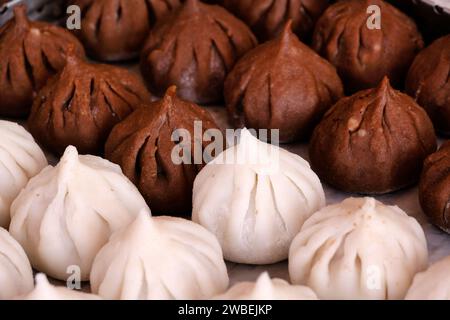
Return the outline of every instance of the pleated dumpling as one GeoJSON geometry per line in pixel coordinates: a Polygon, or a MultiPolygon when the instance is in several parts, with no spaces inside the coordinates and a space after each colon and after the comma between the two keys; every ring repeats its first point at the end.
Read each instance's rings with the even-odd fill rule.
{"type": "Polygon", "coordinates": [[[449,256],[431,265],[426,271],[417,274],[414,278],[412,285],[408,291],[405,300],[450,300],[450,256],[449,256]]]}
{"type": "Polygon", "coordinates": [[[10,206],[21,190],[27,183],[29,179],[37,174],[48,165],[45,155],[33,138],[25,129],[16,123],[7,121],[0,120],[0,227],[8,228],[10,221],[10,206]]]}
{"type": "Polygon", "coordinates": [[[194,183],[193,196],[193,220],[207,228],[219,239],[226,259],[233,262],[251,264],[267,264],[279,262],[287,258],[290,243],[308,217],[325,205],[325,197],[321,183],[306,161],[299,156],[272,145],[266,144],[254,137],[245,128],[241,133],[240,142],[222,153],[205,167],[198,175],[194,183]]]}
{"type": "Polygon", "coordinates": [[[403,299],[415,274],[427,268],[428,257],[427,244],[424,233],[418,222],[396,206],[387,206],[372,198],[349,198],[340,203],[329,206],[317,212],[305,222],[300,232],[293,240],[289,256],[289,270],[291,281],[295,284],[307,285],[314,290],[320,299],[403,299]]]}
{"type": "Polygon", "coordinates": [[[168,216],[150,217],[144,209],[135,222],[113,235],[110,240],[99,252],[94,262],[90,278],[92,291],[107,299],[135,300],[172,299],[180,300],[207,299],[223,292],[227,289],[229,280],[227,270],[219,243],[213,235],[202,227],[188,220],[168,216]]]}
{"type": "Polygon", "coordinates": [[[36,280],[36,284],[34,289],[26,294],[17,298],[17,299],[22,300],[100,300],[101,298],[95,295],[86,293],[79,291],[73,290],[66,287],[58,286],[54,286],[50,284],[45,274],[37,274],[35,278],[36,280]]]}
{"type": "Polygon", "coordinates": [[[226,293],[219,295],[214,298],[216,300],[317,300],[317,296],[315,294],[310,288],[303,286],[289,284],[288,282],[282,279],[276,278],[271,279],[268,273],[264,271],[258,278],[256,282],[242,282],[238,283],[229,289],[226,293]]]}
{"type": "Polygon", "coordinates": [[[93,259],[102,246],[107,242],[112,232],[132,222],[138,214],[142,208],[148,209],[145,201],[136,188],[122,173],[120,167],[106,160],[90,155],[78,155],[76,148],[69,146],[61,160],[56,167],[49,166],[30,181],[14,202],[11,208],[11,217],[10,234],[23,246],[34,268],[56,279],[64,280],[68,277],[67,270],[68,266],[79,266],[81,280],[88,280],[93,259]]]}
{"type": "Polygon", "coordinates": [[[33,275],[31,267],[27,257],[23,249],[10,235],[6,230],[0,227],[0,300],[13,298],[19,295],[29,292],[33,287],[33,275]]]}

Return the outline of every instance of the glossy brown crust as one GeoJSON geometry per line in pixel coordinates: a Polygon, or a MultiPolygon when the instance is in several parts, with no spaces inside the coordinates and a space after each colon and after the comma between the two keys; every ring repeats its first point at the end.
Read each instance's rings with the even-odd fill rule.
{"type": "Polygon", "coordinates": [[[386,77],[377,88],[359,92],[350,97],[343,98],[331,109],[327,113],[314,131],[310,145],[309,151],[312,168],[323,181],[343,191],[367,194],[381,194],[391,192],[413,184],[418,181],[424,160],[427,156],[436,150],[436,139],[431,121],[424,110],[416,104],[412,98],[398,91],[392,89],[386,77]]]}
{"type": "Polygon", "coordinates": [[[54,77],[50,79],[48,83],[39,93],[34,102],[28,124],[30,131],[36,139],[50,151],[56,154],[62,154],[68,145],[76,146],[80,153],[96,154],[101,153],[105,141],[113,126],[127,116],[139,105],[150,101],[151,97],[141,80],[135,75],[124,69],[108,65],[94,64],[89,64],[73,56],[69,56],[65,67],[54,77]]]}
{"type": "Polygon", "coordinates": [[[352,93],[362,89],[374,88],[386,75],[390,78],[394,86],[402,87],[407,72],[415,56],[423,46],[423,40],[413,20],[391,5],[381,0],[344,0],[331,5],[320,18],[316,25],[313,37],[313,46],[314,50],[331,62],[336,68],[344,83],[346,91],[352,93]],[[370,16],[367,12],[369,5],[378,5],[381,10],[381,29],[369,29],[366,24],[370,16]]]}
{"type": "Polygon", "coordinates": [[[84,50],[81,44],[71,33],[64,29],[44,22],[32,22],[28,20],[26,6],[15,6],[14,11],[15,17],[0,28],[0,116],[15,117],[26,117],[29,113],[33,99],[37,92],[46,82],[50,76],[54,74],[65,65],[65,57],[64,53],[69,45],[75,47],[75,55],[84,56],[84,50]]]}
{"type": "Polygon", "coordinates": [[[117,61],[129,59],[137,57],[147,37],[151,27],[159,19],[163,19],[180,5],[181,0],[72,0],[71,3],[80,7],[82,14],[82,21],[81,30],[75,32],[85,46],[90,56],[102,61],[117,61]]]}
{"type": "Polygon", "coordinates": [[[305,140],[309,137],[314,126],[319,122],[323,115],[337,100],[343,96],[343,87],[334,67],[301,42],[292,32],[288,22],[283,32],[275,39],[259,46],[247,53],[236,65],[227,78],[225,85],[225,97],[227,109],[231,121],[237,127],[245,127],[259,129],[280,129],[280,142],[292,142],[298,140],[305,140]]]}
{"type": "Polygon", "coordinates": [[[203,104],[208,104],[221,101],[225,77],[240,56],[256,45],[256,39],[247,26],[220,6],[204,4],[197,0],[187,0],[184,5],[168,18],[155,26],[151,32],[142,55],[141,64],[143,75],[147,80],[152,91],[159,95],[163,94],[168,87],[175,84],[178,89],[178,95],[187,100],[203,104]]]}
{"type": "Polygon", "coordinates": [[[315,24],[317,20],[329,4],[329,0],[222,0],[223,6],[235,14],[250,26],[257,37],[262,41],[264,41],[275,38],[283,29],[284,25],[290,20],[292,21],[292,27],[294,32],[302,39],[310,37],[315,24]]]}
{"type": "Polygon", "coordinates": [[[426,215],[430,218],[431,222],[446,232],[450,234],[450,142],[447,141],[439,150],[428,157],[425,162],[419,186],[419,198],[421,206],[426,215]]]}
{"type": "Polygon", "coordinates": [[[437,40],[428,47],[418,54],[409,71],[406,83],[406,89],[408,93],[417,100],[418,104],[425,108],[432,120],[437,130],[446,135],[450,135],[450,34],[437,40]]]}
{"type": "MultiPolygon", "coordinates": [[[[136,185],[147,201],[153,214],[186,216],[190,215],[192,207],[192,190],[194,179],[203,166],[195,163],[191,151],[191,164],[175,164],[171,157],[176,144],[171,138],[174,131],[178,129],[185,129],[191,134],[191,150],[194,150],[194,121],[202,121],[202,134],[209,129],[214,129],[218,127],[207,111],[192,103],[181,100],[176,95],[176,87],[170,87],[163,99],[137,110],[126,119],[114,127],[107,141],[105,150],[107,159],[120,165],[125,175],[136,185]]],[[[202,141],[202,150],[210,143],[202,141]]]]}

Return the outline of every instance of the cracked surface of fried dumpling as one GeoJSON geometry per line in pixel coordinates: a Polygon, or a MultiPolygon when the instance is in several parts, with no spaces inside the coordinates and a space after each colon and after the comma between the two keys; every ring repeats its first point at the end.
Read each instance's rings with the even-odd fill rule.
{"type": "Polygon", "coordinates": [[[21,5],[14,8],[15,17],[0,28],[0,115],[10,117],[24,117],[28,116],[34,98],[41,87],[45,85],[48,79],[65,65],[65,53],[70,45],[73,49],[73,53],[84,58],[84,50],[81,44],[69,31],[54,25],[45,22],[33,21],[28,21],[26,7],[21,5]]]}
{"type": "Polygon", "coordinates": [[[137,57],[152,26],[159,20],[164,18],[181,4],[181,0],[72,0],[70,4],[79,6],[82,12],[81,29],[75,32],[85,46],[89,54],[95,58],[104,61],[117,61],[129,59],[137,57]]]}
{"type": "Polygon", "coordinates": [[[224,93],[226,105],[230,119],[236,127],[244,127],[258,129],[280,129],[280,142],[284,143],[308,139],[315,125],[319,122],[323,115],[337,100],[343,96],[343,89],[341,81],[332,65],[298,40],[291,30],[291,23],[288,21],[283,32],[275,39],[260,45],[251,50],[240,59],[226,78],[224,93]]]}
{"type": "Polygon", "coordinates": [[[343,98],[328,111],[313,132],[309,148],[311,166],[323,181],[342,191],[366,194],[380,194],[392,192],[411,185],[418,181],[425,158],[436,150],[436,138],[433,126],[425,111],[409,96],[391,88],[388,78],[384,78],[377,88],[361,91],[352,96],[343,98]]]}
{"type": "MultiPolygon", "coordinates": [[[[201,138],[210,128],[220,132],[217,126],[209,113],[193,103],[182,100],[176,96],[176,87],[169,87],[163,99],[138,109],[126,119],[114,127],[108,139],[105,149],[106,158],[115,163],[119,164],[127,177],[137,186],[147,201],[154,214],[189,216],[192,209],[192,188],[194,180],[197,174],[205,164],[203,158],[197,163],[194,158],[194,152],[203,152],[209,143],[202,139],[199,149],[196,135],[201,134],[201,138]],[[183,163],[175,163],[172,156],[179,142],[171,139],[178,130],[183,130],[183,135],[179,138],[189,147],[189,162],[183,159],[183,163]],[[201,124],[201,130],[196,133],[195,127],[201,124]]],[[[183,150],[179,149],[181,158],[183,150]]]]}
{"type": "Polygon", "coordinates": [[[282,31],[283,27],[288,20],[292,20],[292,27],[294,32],[301,38],[308,38],[311,34],[317,20],[328,5],[329,0],[223,0],[222,5],[235,14],[250,26],[259,39],[262,41],[274,38],[282,31]]]}
{"type": "Polygon", "coordinates": [[[104,144],[113,126],[122,120],[143,103],[150,102],[151,96],[138,76],[125,69],[110,65],[98,64],[93,64],[83,61],[75,56],[71,55],[67,59],[66,65],[57,75],[50,79],[46,86],[41,90],[34,102],[28,124],[30,131],[36,139],[39,142],[52,152],[59,155],[70,145],[75,146],[81,153],[100,154],[103,150],[104,144]]]}
{"type": "Polygon", "coordinates": [[[424,163],[424,165],[419,185],[419,200],[424,213],[427,215],[433,224],[442,230],[450,234],[450,142],[448,141],[442,145],[438,151],[428,156],[424,163]]]}
{"type": "Polygon", "coordinates": [[[412,19],[396,8],[383,0],[343,0],[335,3],[328,7],[317,23],[314,31],[312,48],[335,66],[343,82],[347,93],[353,93],[359,90],[372,88],[378,84],[385,76],[389,77],[395,87],[402,88],[406,74],[415,56],[423,47],[423,41],[415,23],[412,19]],[[373,20],[379,9],[380,16],[379,27],[373,20]]]}
{"type": "Polygon", "coordinates": [[[408,74],[406,84],[406,92],[416,99],[417,102],[426,110],[433,122],[437,130],[443,134],[450,135],[450,34],[437,40],[418,54],[411,67],[408,74]]]}
{"type": "Polygon", "coordinates": [[[151,31],[141,57],[141,70],[151,89],[156,95],[163,95],[166,89],[173,85],[177,86],[179,96],[186,100],[202,104],[207,104],[221,101],[224,81],[227,74],[240,56],[257,44],[256,39],[247,26],[220,6],[204,4],[197,0],[187,0],[182,6],[169,17],[155,26],[151,31]]]}

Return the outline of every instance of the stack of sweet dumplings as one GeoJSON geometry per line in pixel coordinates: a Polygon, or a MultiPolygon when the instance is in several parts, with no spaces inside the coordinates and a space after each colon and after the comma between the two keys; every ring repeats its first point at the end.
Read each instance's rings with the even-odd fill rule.
{"type": "MultiPolygon", "coordinates": [[[[415,185],[420,179],[420,201],[425,213],[446,233],[450,228],[450,144],[445,144],[437,153],[436,132],[447,133],[450,129],[450,37],[443,37],[424,49],[424,42],[413,20],[382,0],[372,0],[382,8],[386,25],[394,32],[369,31],[360,27],[366,17],[366,1],[350,0],[330,4],[319,0],[315,6],[301,0],[295,6],[310,6],[308,19],[286,11],[277,22],[251,18],[262,14],[260,0],[218,2],[223,6],[206,4],[198,0],[172,1],[171,10],[139,11],[146,1],[123,2],[120,19],[102,19],[117,1],[97,0],[84,9],[92,13],[83,17],[83,26],[96,25],[97,30],[87,28],[73,34],[49,23],[28,21],[25,6],[15,7],[15,17],[0,29],[0,116],[28,118],[28,129],[12,121],[0,121],[0,299],[111,299],[115,300],[182,299],[309,300],[328,299],[450,299],[450,256],[429,266],[427,241],[420,223],[397,206],[386,205],[372,197],[415,185]],[[171,156],[178,143],[172,140],[174,130],[183,129],[193,136],[198,120],[205,124],[202,133],[220,129],[206,109],[195,104],[218,103],[223,97],[231,121],[239,130],[238,141],[202,164],[175,164],[171,156]],[[261,273],[255,281],[230,284],[226,262],[255,265],[267,265],[286,261],[290,282],[261,273]],[[310,163],[298,155],[257,139],[248,129],[279,129],[282,143],[309,139],[310,163]],[[84,50],[93,58],[104,61],[121,61],[141,55],[141,70],[147,85],[132,72],[110,65],[88,63],[84,50]],[[341,191],[364,195],[328,205],[322,181],[341,191]],[[90,294],[54,284],[66,282],[69,278],[90,284],[90,294]],[[60,158],[55,166],[49,165],[42,147],[60,158]],[[106,31],[121,30],[114,41],[106,31]],[[344,34],[339,34],[343,23],[349,26],[344,34]],[[312,49],[302,42],[312,38],[312,49]],[[252,9],[249,17],[239,11],[252,9]],[[407,94],[400,91],[405,80],[407,94]],[[129,18],[136,11],[135,24],[129,18]],[[376,66],[384,60],[383,70],[376,66]]],[[[201,142],[201,151],[209,150],[212,139],[201,142]]],[[[274,0],[272,10],[283,9],[274,0]]]]}

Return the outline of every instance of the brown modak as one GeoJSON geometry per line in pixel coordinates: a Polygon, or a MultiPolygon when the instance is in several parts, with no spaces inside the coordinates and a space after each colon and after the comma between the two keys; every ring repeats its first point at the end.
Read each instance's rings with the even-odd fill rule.
{"type": "Polygon", "coordinates": [[[162,19],[180,5],[181,0],[72,0],[71,4],[79,6],[82,13],[81,28],[76,33],[85,46],[89,55],[96,59],[103,61],[116,61],[125,60],[137,57],[147,37],[151,27],[155,24],[157,20],[162,19]]]}
{"type": "Polygon", "coordinates": [[[203,104],[208,104],[221,101],[223,97],[223,84],[226,76],[240,56],[257,44],[256,39],[248,27],[220,6],[204,4],[197,0],[188,0],[167,19],[158,23],[152,30],[142,54],[141,67],[144,76],[147,80],[152,91],[159,95],[163,94],[168,87],[175,84],[178,89],[178,95],[187,100],[203,104]]]}
{"type": "Polygon", "coordinates": [[[278,35],[283,29],[288,20],[292,20],[292,27],[295,33],[302,39],[310,37],[315,24],[317,20],[329,4],[329,0],[222,0],[223,6],[235,14],[250,26],[258,38],[262,41],[272,39],[278,35]]]}
{"type": "Polygon", "coordinates": [[[323,119],[313,132],[309,151],[312,168],[324,181],[342,191],[366,194],[385,194],[412,185],[418,181],[424,160],[427,156],[436,150],[436,139],[433,126],[425,111],[409,96],[393,89],[390,85],[388,79],[384,78],[377,88],[365,90],[357,93],[350,97],[343,98],[327,112],[323,119]]]}
{"type": "Polygon", "coordinates": [[[227,77],[224,90],[227,109],[232,123],[237,127],[247,127],[257,129],[280,129],[280,142],[290,142],[302,139],[307,139],[315,125],[319,122],[325,112],[339,99],[343,96],[343,89],[341,81],[334,67],[301,42],[292,31],[288,22],[284,31],[275,39],[260,45],[241,58],[227,77]]]}
{"type": "Polygon", "coordinates": [[[421,206],[426,215],[429,217],[433,224],[437,226],[446,232],[450,234],[450,142],[448,141],[441,146],[442,147],[438,151],[430,155],[425,161],[423,170],[419,186],[419,198],[421,206]]]}
{"type": "Polygon", "coordinates": [[[34,101],[28,123],[29,129],[35,138],[50,151],[56,154],[62,154],[67,146],[72,145],[76,147],[80,153],[98,154],[102,151],[105,142],[113,126],[125,118],[139,105],[150,101],[151,97],[139,77],[126,70],[114,66],[97,64],[90,64],[69,53],[65,67],[56,75],[49,80],[46,86],[41,89],[34,101]]]}
{"type": "Polygon", "coordinates": [[[195,121],[201,121],[201,136],[209,129],[214,129],[218,127],[207,111],[192,103],[179,99],[176,94],[176,86],[168,89],[163,99],[153,103],[144,108],[139,108],[123,121],[116,125],[109,136],[105,149],[106,158],[120,165],[125,175],[136,185],[147,201],[153,213],[171,215],[186,216],[191,213],[192,205],[192,190],[194,179],[204,164],[202,159],[195,161],[194,156],[196,142],[202,151],[209,143],[199,137],[203,141],[198,141],[194,131],[195,121]],[[181,152],[175,148],[180,142],[172,138],[176,130],[188,130],[190,137],[183,136],[181,140],[184,145],[181,152]],[[174,161],[173,154],[184,159],[182,163],[178,160],[174,161]]]}
{"type": "Polygon", "coordinates": [[[318,21],[313,36],[313,48],[335,66],[344,83],[346,91],[352,93],[362,89],[374,88],[385,76],[389,77],[393,85],[398,87],[403,85],[406,74],[416,54],[423,48],[423,40],[413,20],[391,5],[381,0],[344,0],[331,5],[325,12],[318,21]],[[381,15],[379,21],[377,18],[378,8],[381,15]],[[371,5],[374,11],[367,12],[371,5]]]}
{"type": "Polygon", "coordinates": [[[432,120],[437,130],[447,135],[450,135],[450,34],[437,40],[418,54],[411,67],[408,74],[406,84],[406,92],[415,98],[419,105],[425,108],[432,120]]]}
{"type": "Polygon", "coordinates": [[[65,57],[64,53],[69,45],[74,46],[75,55],[84,56],[84,50],[81,44],[71,33],[64,29],[44,22],[33,22],[28,20],[26,7],[21,5],[14,8],[14,17],[0,28],[0,116],[15,117],[23,117],[29,114],[33,99],[37,92],[46,82],[49,78],[65,65],[65,57]]]}

